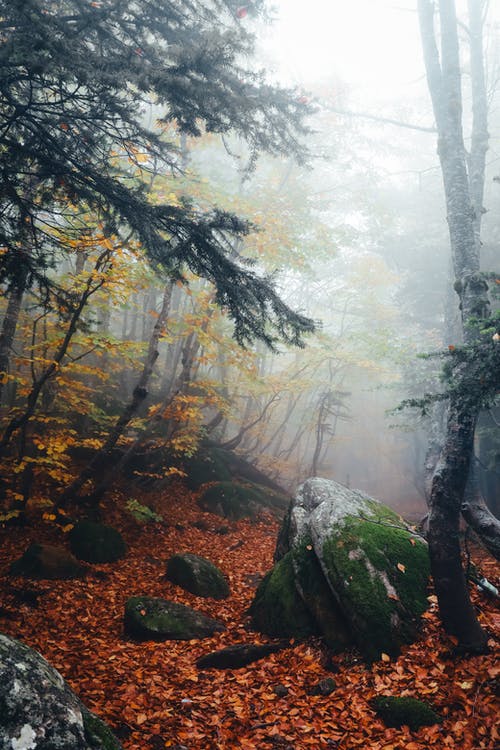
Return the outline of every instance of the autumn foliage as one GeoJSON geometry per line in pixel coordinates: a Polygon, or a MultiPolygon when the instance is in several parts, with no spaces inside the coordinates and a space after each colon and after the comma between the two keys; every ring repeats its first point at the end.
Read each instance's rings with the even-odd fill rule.
{"type": "MultiPolygon", "coordinates": [[[[436,600],[430,591],[420,639],[395,661],[384,654],[369,668],[354,650],[332,657],[316,639],[298,643],[249,666],[234,670],[198,670],[194,662],[205,653],[236,643],[262,643],[265,639],[248,629],[247,610],[260,576],[271,566],[278,522],[267,516],[255,521],[228,522],[198,509],[195,496],[179,483],[146,496],[136,488],[137,497],[155,508],[165,521],[140,525],[121,510],[130,496],[114,492],[121,505],[108,505],[105,518],[123,531],[129,546],[127,558],[113,565],[95,565],[83,581],[31,581],[8,577],[8,567],[33,539],[60,542],[61,532],[52,524],[2,530],[0,581],[1,592],[0,629],[39,650],[64,676],[90,709],[110,723],[127,750],[160,750],[181,745],[192,750],[285,750],[369,748],[373,750],[423,750],[430,748],[460,748],[464,750],[495,750],[500,740],[497,722],[500,669],[498,665],[500,621],[499,601],[472,591],[481,622],[490,634],[490,654],[465,658],[453,654],[454,644],[443,634],[438,622],[436,600]],[[204,641],[135,643],[123,637],[123,612],[125,600],[134,593],[159,596],[189,605],[224,621],[226,631],[204,641]],[[197,598],[165,580],[165,560],[178,552],[194,552],[209,558],[223,570],[230,583],[232,595],[224,601],[197,598]],[[387,728],[371,708],[371,699],[379,695],[410,696],[429,702],[443,718],[443,723],[415,730],[387,728]],[[319,681],[332,677],[336,688],[328,696],[316,694],[319,681]]],[[[483,574],[498,586],[499,576],[493,561],[474,548],[473,558],[483,574]]]]}

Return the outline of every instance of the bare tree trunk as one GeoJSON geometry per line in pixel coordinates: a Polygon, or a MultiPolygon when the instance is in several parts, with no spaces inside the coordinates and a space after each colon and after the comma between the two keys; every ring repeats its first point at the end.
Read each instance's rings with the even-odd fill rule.
{"type": "MultiPolygon", "coordinates": [[[[27,398],[27,403],[24,412],[10,421],[7,426],[0,441],[0,456],[4,454],[13,435],[20,429],[24,432],[35,411],[39,397],[45,385],[58,369],[65,357],[69,346],[78,326],[78,322],[90,296],[96,292],[105,283],[102,279],[94,283],[92,273],[88,279],[86,286],[81,295],[80,299],[71,316],[64,338],[49,364],[34,382],[27,398]]],[[[98,258],[95,265],[95,270],[101,271],[108,261],[110,256],[110,251],[106,250],[98,258]]],[[[21,450],[19,458],[22,458],[23,450],[21,450]]]]}
{"type": "Polygon", "coordinates": [[[158,354],[158,344],[169,314],[172,289],[172,282],[165,287],[162,303],[162,306],[152,332],[141,375],[133,391],[131,399],[116,422],[103,445],[75,480],[63,491],[57,502],[58,506],[62,507],[71,499],[75,498],[88,480],[94,477],[95,473],[100,471],[127,426],[148,394],[147,388],[158,354]]]}
{"type": "MultiPolygon", "coordinates": [[[[438,152],[442,170],[455,281],[454,287],[460,298],[465,343],[471,343],[473,334],[467,322],[470,318],[479,316],[484,307],[484,284],[479,273],[479,243],[471,195],[462,127],[462,108],[460,62],[456,12],[454,0],[438,0],[440,26],[441,58],[436,44],[435,19],[435,3],[430,0],[419,0],[418,4],[422,41],[428,84],[438,131],[438,152]]],[[[429,546],[432,572],[444,628],[450,633],[458,637],[460,647],[472,651],[484,651],[488,637],[479,624],[470,600],[462,567],[458,534],[460,513],[471,459],[477,414],[452,400],[448,414],[446,440],[432,483],[429,524],[429,546]]]]}
{"type": "Polygon", "coordinates": [[[9,295],[7,307],[2,324],[2,328],[0,334],[0,406],[2,402],[4,387],[6,383],[10,365],[10,358],[22,304],[24,293],[24,285],[18,285],[11,290],[9,295]]]}

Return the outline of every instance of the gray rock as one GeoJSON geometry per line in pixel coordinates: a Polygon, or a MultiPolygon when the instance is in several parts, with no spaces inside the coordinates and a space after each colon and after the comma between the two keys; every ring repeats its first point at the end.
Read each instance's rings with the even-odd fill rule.
{"type": "Polygon", "coordinates": [[[166,577],[169,581],[198,596],[219,599],[227,598],[230,593],[228,582],[221,571],[210,561],[200,556],[190,553],[173,555],[167,562],[166,577]]]}
{"type": "Polygon", "coordinates": [[[223,623],[189,607],[159,598],[143,596],[133,596],[126,602],[124,624],[125,633],[138,640],[187,640],[204,638],[226,629],[223,623]]]}
{"type": "MultiPolygon", "coordinates": [[[[278,540],[275,571],[288,560],[292,562],[294,586],[316,626],[332,648],[339,650],[348,643],[354,641],[368,660],[379,658],[381,653],[396,655],[403,643],[411,642],[417,635],[419,617],[426,608],[427,583],[429,572],[427,546],[404,522],[395,512],[367,495],[329,480],[314,478],[307,481],[300,487],[284,521],[278,540]]],[[[268,596],[266,589],[278,583],[275,575],[264,580],[251,607],[254,625],[274,619],[262,611],[262,605],[272,609],[282,598],[275,592],[268,596]]],[[[289,575],[286,584],[290,590],[289,575]]]]}
{"type": "Polygon", "coordinates": [[[0,633],[0,750],[121,750],[121,745],[106,725],[96,716],[87,710],[59,673],[37,652],[20,642],[0,633]]]}

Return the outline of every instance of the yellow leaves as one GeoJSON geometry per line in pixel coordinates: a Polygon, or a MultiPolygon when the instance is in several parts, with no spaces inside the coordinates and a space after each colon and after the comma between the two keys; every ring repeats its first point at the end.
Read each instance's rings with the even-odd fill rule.
{"type": "Polygon", "coordinates": [[[382,661],[387,663],[391,661],[390,656],[387,654],[383,652],[382,654],[381,652],[381,659],[382,661]]]}

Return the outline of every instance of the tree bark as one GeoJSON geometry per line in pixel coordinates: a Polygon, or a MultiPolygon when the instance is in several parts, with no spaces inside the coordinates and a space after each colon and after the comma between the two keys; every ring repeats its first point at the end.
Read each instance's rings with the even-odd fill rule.
{"type": "MultiPolygon", "coordinates": [[[[473,317],[479,317],[484,310],[484,283],[479,274],[479,258],[478,219],[473,208],[462,126],[462,105],[459,45],[456,12],[454,0],[438,0],[440,26],[441,58],[438,49],[434,25],[435,3],[430,0],[419,0],[418,9],[427,79],[438,131],[438,151],[443,179],[455,283],[454,287],[460,298],[463,334],[465,344],[473,343],[475,332],[467,323],[473,317]]],[[[452,399],[447,419],[446,439],[432,483],[429,522],[429,547],[432,572],[444,629],[458,638],[460,648],[476,652],[486,650],[487,636],[479,624],[470,600],[462,566],[458,532],[460,515],[473,448],[474,433],[478,412],[452,399]]]]}
{"type": "Polygon", "coordinates": [[[172,282],[165,287],[162,303],[162,306],[151,335],[141,375],[133,391],[131,399],[116,422],[104,443],[80,474],[62,493],[56,502],[59,507],[64,507],[70,500],[75,498],[88,480],[93,478],[102,468],[127,426],[148,394],[147,388],[158,354],[158,344],[169,314],[172,290],[172,282]]]}

